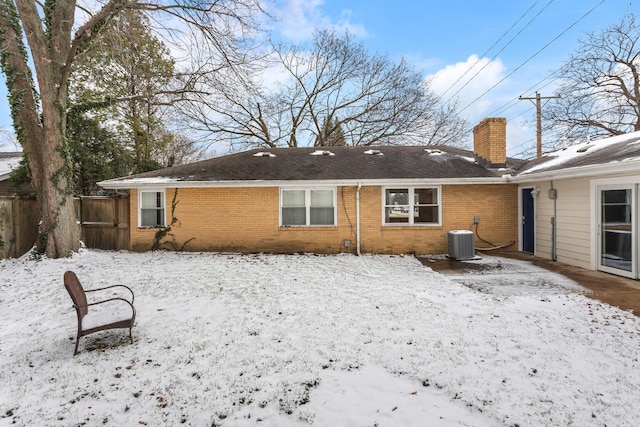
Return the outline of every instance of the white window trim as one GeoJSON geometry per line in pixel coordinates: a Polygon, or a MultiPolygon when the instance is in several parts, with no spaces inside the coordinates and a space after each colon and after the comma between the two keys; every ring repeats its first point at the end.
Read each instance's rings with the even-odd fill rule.
{"type": "Polygon", "coordinates": [[[143,189],[138,189],[138,201],[137,205],[138,211],[138,228],[153,228],[166,227],[167,223],[167,218],[166,189],[162,188],[147,188],[143,189]],[[163,219],[164,225],[160,226],[142,226],[142,193],[161,193],[164,210],[164,217],[163,219]]]}
{"type": "Polygon", "coordinates": [[[310,187],[305,186],[301,187],[281,187],[279,193],[279,227],[294,228],[337,227],[337,213],[338,209],[337,204],[337,187],[326,187],[322,186],[318,187],[310,187]],[[283,225],[282,220],[283,197],[282,195],[283,191],[305,190],[305,193],[306,225],[283,225]],[[332,225],[309,225],[310,217],[310,210],[311,206],[310,199],[311,198],[310,194],[312,190],[328,190],[332,191],[333,201],[333,210],[334,216],[332,225]]]}
{"type": "Polygon", "coordinates": [[[409,185],[399,184],[397,185],[386,186],[382,187],[382,192],[381,196],[382,200],[381,222],[384,227],[437,227],[442,226],[442,190],[441,185],[409,185]],[[409,201],[410,211],[415,207],[414,200],[414,189],[428,189],[430,188],[437,189],[438,223],[413,223],[413,215],[409,215],[409,222],[403,223],[386,223],[386,191],[389,189],[407,189],[409,192],[409,201]]]}
{"type": "MultiPolygon", "coordinates": [[[[598,270],[599,261],[598,256],[600,240],[599,218],[600,202],[599,190],[602,189],[628,185],[636,185],[640,188],[640,176],[635,175],[624,176],[608,178],[594,179],[590,180],[590,206],[591,240],[591,259],[590,266],[592,270],[598,270]]],[[[639,213],[635,219],[634,225],[640,228],[640,213],[639,213]]],[[[636,253],[640,252],[640,248],[636,239],[636,243],[634,246],[636,253]]],[[[636,206],[640,212],[640,208],[640,204],[636,199],[636,206]]],[[[612,273],[618,275],[624,275],[617,271],[612,273]]],[[[640,189],[637,192],[640,193],[640,189]]]]}

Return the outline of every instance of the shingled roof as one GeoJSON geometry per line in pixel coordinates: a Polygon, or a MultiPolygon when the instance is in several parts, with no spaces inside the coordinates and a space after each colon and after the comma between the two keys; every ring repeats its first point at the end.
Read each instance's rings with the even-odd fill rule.
{"type": "Polygon", "coordinates": [[[518,170],[518,176],[522,178],[534,174],[550,174],[556,172],[568,173],[583,170],[589,174],[594,167],[603,167],[614,173],[614,169],[640,162],[640,131],[594,141],[587,141],[567,147],[557,151],[545,154],[540,158],[529,162],[518,170]]]}
{"type": "Polygon", "coordinates": [[[521,182],[548,177],[577,176],[594,176],[607,174],[619,169],[640,170],[640,131],[629,134],[573,145],[531,161],[507,158],[506,168],[494,169],[471,151],[445,146],[319,147],[258,149],[217,157],[202,161],[110,180],[98,183],[106,188],[122,189],[156,185],[162,186],[172,183],[179,186],[198,185],[253,185],[259,182],[264,185],[271,182],[385,181],[423,179],[457,182],[521,182]]]}
{"type": "MultiPolygon", "coordinates": [[[[382,180],[421,179],[499,178],[509,171],[488,168],[470,151],[443,146],[399,146],[367,147],[358,146],[354,147],[339,147],[258,149],[222,156],[190,164],[167,168],[103,182],[102,185],[108,188],[121,188],[125,185],[176,182],[279,181],[382,180]]],[[[508,158],[508,166],[517,167],[522,166],[522,161],[508,158]]]]}

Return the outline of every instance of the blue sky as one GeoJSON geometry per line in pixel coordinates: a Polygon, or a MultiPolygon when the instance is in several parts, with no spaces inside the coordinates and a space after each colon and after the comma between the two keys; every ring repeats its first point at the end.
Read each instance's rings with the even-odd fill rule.
{"type": "MultiPolygon", "coordinates": [[[[596,32],[620,21],[627,12],[640,13],[639,3],[627,0],[579,0],[471,1],[448,2],[396,0],[392,2],[376,0],[276,0],[274,14],[280,18],[273,30],[285,40],[302,41],[309,39],[314,28],[333,28],[350,31],[372,51],[388,54],[393,59],[405,58],[432,80],[432,89],[446,100],[456,97],[471,128],[484,117],[495,116],[508,118],[508,154],[513,156],[533,147],[535,140],[535,110],[532,102],[516,100],[520,96],[535,96],[536,89],[544,96],[553,95],[557,82],[546,80],[552,71],[560,66],[577,47],[577,40],[590,31],[596,32]],[[458,83],[453,84],[472,64],[477,64],[458,83]],[[482,67],[485,68],[468,82],[482,67]]],[[[3,76],[0,91],[0,129],[11,127],[3,76]]],[[[4,145],[0,149],[13,149],[4,145]]]]}

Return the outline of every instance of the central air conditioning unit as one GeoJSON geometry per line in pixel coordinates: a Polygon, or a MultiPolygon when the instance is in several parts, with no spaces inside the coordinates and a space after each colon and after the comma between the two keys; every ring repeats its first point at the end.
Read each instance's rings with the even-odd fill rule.
{"type": "Polygon", "coordinates": [[[475,259],[474,235],[472,231],[466,230],[453,230],[448,232],[448,257],[457,260],[464,260],[475,259]]]}

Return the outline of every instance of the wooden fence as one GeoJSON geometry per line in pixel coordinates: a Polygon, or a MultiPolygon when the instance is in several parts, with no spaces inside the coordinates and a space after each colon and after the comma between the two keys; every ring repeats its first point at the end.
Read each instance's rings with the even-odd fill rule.
{"type": "Polygon", "coordinates": [[[38,232],[38,223],[39,219],[37,203],[35,198],[0,197],[0,259],[12,257],[18,257],[22,255],[32,248],[37,238],[38,232]]]}
{"type": "Polygon", "coordinates": [[[129,199],[106,197],[82,197],[80,200],[80,214],[83,238],[85,245],[90,248],[110,250],[126,250],[129,246],[129,199]]]}
{"type": "MultiPolygon", "coordinates": [[[[129,243],[129,200],[124,198],[98,197],[83,197],[75,199],[76,217],[81,228],[81,238],[87,247],[108,250],[127,250],[129,243]]],[[[0,197],[0,259],[22,256],[32,248],[38,236],[38,225],[39,219],[37,202],[34,198],[0,197]]]]}

